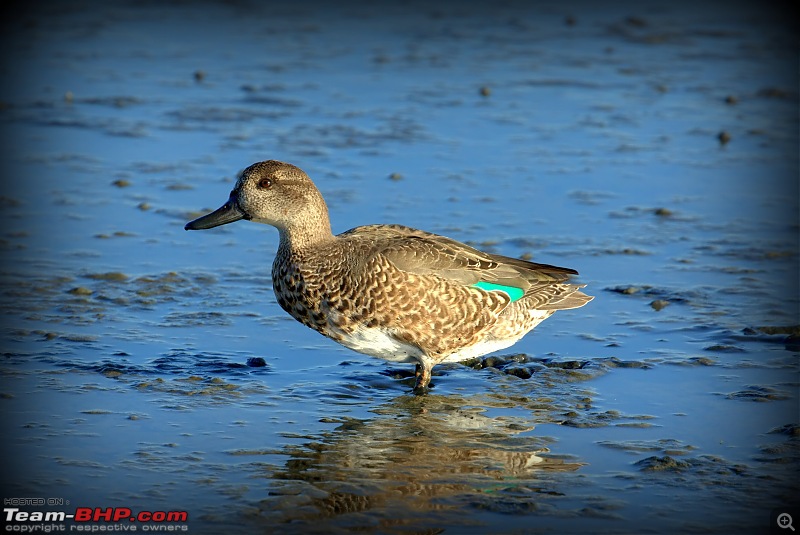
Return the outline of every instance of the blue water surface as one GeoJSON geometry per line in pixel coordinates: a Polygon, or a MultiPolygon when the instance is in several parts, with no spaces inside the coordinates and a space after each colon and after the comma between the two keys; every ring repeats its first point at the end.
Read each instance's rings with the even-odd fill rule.
{"type": "Polygon", "coordinates": [[[797,39],[792,17],[771,6],[746,3],[617,2],[606,6],[562,2],[432,3],[123,2],[55,2],[29,7],[4,22],[2,120],[2,374],[4,497],[59,498],[66,513],[82,506],[187,511],[192,533],[764,533],[773,509],[798,504],[799,365],[797,39]],[[184,232],[184,223],[224,203],[240,169],[265,158],[289,161],[307,171],[327,199],[335,232],[370,223],[399,223],[437,232],[489,251],[577,269],[594,301],[582,309],[559,312],[493,362],[438,366],[430,395],[413,397],[407,369],[351,352],[294,322],[275,304],[269,272],[279,236],[271,227],[242,222],[205,232],[184,232]]]}

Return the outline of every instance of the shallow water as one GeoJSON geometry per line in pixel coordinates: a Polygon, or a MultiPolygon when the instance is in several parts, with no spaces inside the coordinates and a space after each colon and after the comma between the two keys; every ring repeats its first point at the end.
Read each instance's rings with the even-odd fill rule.
{"type": "Polygon", "coordinates": [[[179,4],[60,3],[32,10],[6,22],[0,118],[3,124],[2,249],[4,497],[42,497],[68,501],[55,509],[127,507],[133,510],[188,511],[190,532],[544,533],[767,532],[771,509],[798,505],[799,400],[797,47],[792,18],[755,6],[618,3],[603,9],[558,4],[487,6],[415,3],[402,6],[205,4],[194,11],[179,4]],[[239,169],[267,157],[293,162],[313,176],[328,202],[336,232],[367,223],[396,222],[438,232],[492,251],[575,268],[595,300],[586,307],[556,314],[510,350],[483,361],[436,367],[431,395],[410,396],[410,370],[349,352],[290,319],[275,304],[269,271],[278,238],[273,229],[243,222],[207,232],[183,232],[184,222],[223,203],[239,169]]]}

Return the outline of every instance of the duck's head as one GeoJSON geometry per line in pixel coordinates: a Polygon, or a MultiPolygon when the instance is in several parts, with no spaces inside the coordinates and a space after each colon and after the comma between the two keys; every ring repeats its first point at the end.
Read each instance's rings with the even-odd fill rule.
{"type": "Polygon", "coordinates": [[[290,164],[272,160],[252,164],[242,172],[226,203],[218,209],[186,224],[185,230],[197,230],[208,229],[243,219],[273,225],[283,233],[310,234],[322,231],[330,235],[330,229],[327,208],[321,195],[309,177],[299,168],[290,164]]]}

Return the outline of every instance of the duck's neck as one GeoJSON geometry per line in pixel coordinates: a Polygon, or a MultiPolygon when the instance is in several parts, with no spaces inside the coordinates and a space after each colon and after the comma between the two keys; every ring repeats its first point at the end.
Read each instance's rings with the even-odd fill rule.
{"type": "Polygon", "coordinates": [[[318,212],[311,216],[297,219],[284,228],[279,228],[280,238],[280,243],[279,247],[292,252],[305,250],[317,247],[334,239],[331,229],[327,211],[318,212]]]}

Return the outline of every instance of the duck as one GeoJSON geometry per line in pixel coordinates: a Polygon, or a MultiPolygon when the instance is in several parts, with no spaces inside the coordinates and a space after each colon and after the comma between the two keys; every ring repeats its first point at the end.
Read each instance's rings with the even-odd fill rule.
{"type": "Polygon", "coordinates": [[[300,323],[352,350],[391,362],[415,364],[414,394],[426,394],[431,386],[432,369],[437,364],[463,361],[508,348],[557,311],[582,307],[594,299],[580,290],[586,286],[569,282],[576,270],[489,253],[444,236],[398,224],[374,224],[361,226],[333,235],[328,209],[320,191],[308,175],[295,165],[270,159],[252,164],[241,172],[227,200],[220,208],[185,224],[185,230],[205,230],[242,220],[271,225],[279,231],[279,243],[272,267],[272,283],[275,297],[281,308],[300,323]]]}

